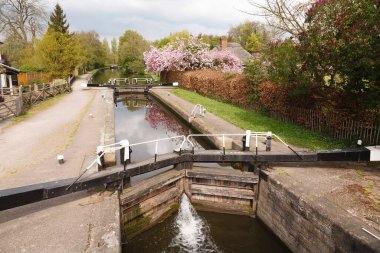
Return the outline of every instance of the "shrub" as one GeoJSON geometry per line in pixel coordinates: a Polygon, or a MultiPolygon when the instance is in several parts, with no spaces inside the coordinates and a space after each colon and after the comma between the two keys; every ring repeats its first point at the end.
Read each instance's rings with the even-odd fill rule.
{"type": "Polygon", "coordinates": [[[300,44],[299,50],[304,62],[304,67],[312,72],[316,81],[323,85],[327,75],[328,85],[344,90],[348,93],[361,94],[371,92],[379,93],[380,85],[380,63],[379,59],[380,55],[380,2],[377,0],[365,0],[361,1],[353,0],[317,0],[308,11],[306,21],[308,28],[299,38],[300,44]]]}

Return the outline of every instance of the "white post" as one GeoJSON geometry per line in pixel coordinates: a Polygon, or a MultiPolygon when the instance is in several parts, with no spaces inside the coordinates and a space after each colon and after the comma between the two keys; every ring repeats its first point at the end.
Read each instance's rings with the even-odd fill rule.
{"type": "Polygon", "coordinates": [[[256,136],[254,137],[256,137],[255,141],[256,153],[256,157],[258,154],[258,136],[256,132],[256,136]]]}
{"type": "Polygon", "coordinates": [[[246,138],[245,147],[248,148],[248,151],[250,146],[250,141],[251,131],[250,130],[246,130],[246,138]]]}
{"type": "Polygon", "coordinates": [[[0,77],[0,84],[1,92],[1,96],[5,95],[4,94],[3,88],[6,87],[6,76],[5,74],[1,74],[0,77]]]}
{"type": "Polygon", "coordinates": [[[129,149],[130,145],[128,140],[124,140],[120,141],[120,145],[121,145],[123,149],[124,147],[124,157],[121,157],[122,161],[125,163],[126,161],[130,159],[129,154],[129,149]]]}
{"type": "Polygon", "coordinates": [[[10,90],[10,94],[13,95],[13,86],[12,77],[10,74],[8,77],[9,83],[10,87],[9,85],[10,90]]]}
{"type": "Polygon", "coordinates": [[[158,146],[158,141],[156,141],[155,144],[155,163],[157,160],[158,146]]]}

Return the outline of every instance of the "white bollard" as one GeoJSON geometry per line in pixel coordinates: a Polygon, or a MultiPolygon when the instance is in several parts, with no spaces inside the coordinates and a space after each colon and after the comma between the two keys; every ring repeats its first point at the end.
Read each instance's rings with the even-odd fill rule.
{"type": "Polygon", "coordinates": [[[246,136],[245,143],[245,147],[249,149],[246,149],[249,151],[250,144],[250,140],[251,132],[250,130],[246,130],[246,136]]]}
{"type": "Polygon", "coordinates": [[[64,159],[64,155],[58,155],[57,158],[58,164],[63,164],[65,162],[64,159]]]}
{"type": "Polygon", "coordinates": [[[124,165],[130,158],[130,155],[129,150],[130,146],[129,141],[125,139],[125,140],[120,141],[120,144],[122,147],[123,150],[124,148],[123,157],[120,157],[120,158],[122,161],[124,165]]]}
{"type": "Polygon", "coordinates": [[[266,151],[271,151],[271,144],[272,136],[272,132],[269,131],[267,134],[265,143],[266,145],[266,151]]]}

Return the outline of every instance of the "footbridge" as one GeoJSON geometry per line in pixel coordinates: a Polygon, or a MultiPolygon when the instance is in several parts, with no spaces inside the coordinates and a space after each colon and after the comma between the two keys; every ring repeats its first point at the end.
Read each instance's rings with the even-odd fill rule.
{"type": "Polygon", "coordinates": [[[0,210],[8,209],[80,191],[98,187],[117,187],[121,189],[130,183],[130,178],[163,168],[171,166],[180,169],[191,169],[194,163],[244,163],[246,170],[255,171],[259,168],[273,162],[304,162],[327,161],[380,161],[380,147],[364,147],[336,150],[304,151],[296,151],[276,134],[269,132],[252,132],[248,130],[245,134],[196,134],[177,136],[136,143],[130,143],[127,139],[111,145],[97,147],[97,156],[77,178],[72,178],[15,188],[0,191],[0,210]],[[142,162],[133,162],[133,149],[137,146],[151,146],[154,145],[154,156],[142,162]],[[198,148],[196,144],[196,138],[213,138],[221,143],[217,150],[203,150],[198,148]],[[120,152],[121,165],[104,168],[104,155],[113,152],[120,152]],[[171,153],[161,154],[159,151],[165,141],[176,142],[177,146],[171,153]],[[243,143],[243,150],[229,150],[232,138],[241,138],[243,143]],[[289,151],[288,152],[272,150],[272,143],[274,139],[289,151]],[[90,174],[88,173],[93,166],[98,166],[98,172],[90,174]],[[265,144],[265,150],[259,145],[263,140],[265,144]]]}
{"type": "Polygon", "coordinates": [[[89,83],[85,86],[88,87],[105,87],[114,89],[114,94],[139,92],[139,93],[143,92],[148,93],[151,88],[156,87],[174,87],[178,86],[178,82],[168,83],[157,83],[155,84],[153,79],[151,78],[131,78],[133,79],[125,78],[113,78],[108,80],[107,84],[89,83]]]}

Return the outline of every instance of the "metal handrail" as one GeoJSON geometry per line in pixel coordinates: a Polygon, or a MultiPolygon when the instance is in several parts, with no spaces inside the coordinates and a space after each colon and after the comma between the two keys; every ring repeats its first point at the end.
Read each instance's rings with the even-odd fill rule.
{"type": "MultiPolygon", "coordinates": [[[[66,191],[70,189],[85,173],[97,163],[101,166],[101,158],[107,153],[113,152],[125,148],[121,145],[121,141],[116,143],[110,144],[109,145],[99,146],[100,147],[102,151],[98,153],[96,157],[86,168],[74,181],[73,183],[69,185],[66,189],[66,191]]],[[[154,143],[156,144],[155,149],[155,163],[157,159],[158,149],[158,142],[167,140],[178,139],[183,139],[183,140],[180,146],[180,151],[186,141],[186,136],[184,135],[180,135],[182,136],[177,136],[164,138],[148,141],[130,144],[129,147],[141,145],[146,144],[154,143]]]]}
{"type": "MultiPolygon", "coordinates": [[[[180,146],[179,151],[179,155],[181,155],[181,151],[185,143],[187,142],[191,145],[193,152],[195,145],[190,139],[194,137],[222,137],[222,141],[223,155],[225,155],[225,137],[236,136],[247,136],[249,132],[249,136],[255,138],[256,156],[258,153],[258,139],[263,137],[267,138],[268,134],[274,137],[287,147],[293,152],[302,160],[303,158],[291,147],[285,142],[277,135],[270,132],[251,132],[248,131],[244,134],[191,134],[187,136],[183,135],[164,138],[136,143],[128,145],[130,147],[147,144],[155,143],[155,162],[157,161],[158,149],[158,143],[162,141],[176,139],[183,139],[180,146]]],[[[100,146],[99,145],[100,150],[96,157],[86,168],[73,183],[66,188],[66,191],[72,187],[89,169],[97,163],[101,166],[101,158],[107,153],[113,152],[125,148],[122,144],[122,141],[116,143],[100,146]]]]}
{"type": "Polygon", "coordinates": [[[132,78],[132,84],[137,84],[139,80],[140,81],[145,81],[146,84],[151,84],[153,83],[153,79],[151,78],[132,78]]]}
{"type": "Polygon", "coordinates": [[[197,110],[199,107],[199,113],[198,115],[202,117],[206,116],[205,115],[206,110],[204,106],[200,104],[196,104],[193,109],[191,113],[191,117],[194,118],[196,118],[197,114],[197,110]]]}
{"type": "MultiPolygon", "coordinates": [[[[272,133],[273,132],[251,132],[250,137],[254,137],[255,138],[255,142],[256,154],[258,153],[258,139],[263,137],[267,138],[268,134],[270,133],[270,135],[278,140],[288,148],[294,153],[302,160],[304,159],[289,145],[285,142],[277,135],[272,133]]],[[[242,137],[248,135],[247,134],[240,134],[191,134],[187,136],[187,140],[190,145],[191,145],[193,150],[194,150],[195,145],[194,144],[190,139],[190,138],[195,137],[222,137],[222,145],[224,155],[225,153],[225,137],[234,136],[240,136],[242,137]]]]}
{"type": "MultiPolygon", "coordinates": [[[[184,140],[181,142],[180,148],[181,150],[183,146],[186,142],[186,136],[184,135],[179,135],[181,136],[176,136],[158,139],[147,141],[136,143],[130,144],[129,147],[153,143],[156,143],[156,153],[154,154],[157,154],[158,148],[158,143],[162,141],[176,139],[180,139],[184,140]]],[[[111,144],[102,146],[100,147],[104,148],[104,153],[108,153],[116,151],[122,149],[123,147],[121,144],[121,142],[111,144]]]]}
{"type": "MultiPolygon", "coordinates": [[[[222,142],[223,154],[225,154],[225,137],[234,136],[246,136],[246,134],[191,134],[187,136],[187,141],[191,144],[193,151],[195,146],[194,144],[190,139],[190,138],[195,137],[222,137],[222,142]]],[[[261,137],[266,137],[268,133],[269,132],[251,132],[250,136],[256,138],[256,143],[255,141],[256,147],[256,155],[258,152],[258,138],[261,137]]]]}
{"type": "Polygon", "coordinates": [[[298,157],[302,160],[304,159],[289,145],[285,142],[278,136],[275,134],[272,135],[275,137],[282,143],[286,146],[293,152],[298,156],[296,157],[298,157]]]}
{"type": "Polygon", "coordinates": [[[128,78],[110,78],[108,81],[109,84],[113,85],[117,85],[118,82],[124,82],[126,84],[131,84],[130,79],[128,78]]]}
{"type": "Polygon", "coordinates": [[[65,191],[69,190],[86,172],[96,164],[96,163],[101,164],[101,160],[100,160],[105,154],[105,152],[100,153],[102,154],[97,154],[96,158],[92,161],[80,175],[65,189],[65,191]]]}

